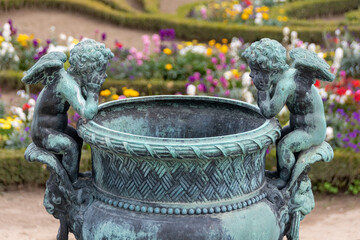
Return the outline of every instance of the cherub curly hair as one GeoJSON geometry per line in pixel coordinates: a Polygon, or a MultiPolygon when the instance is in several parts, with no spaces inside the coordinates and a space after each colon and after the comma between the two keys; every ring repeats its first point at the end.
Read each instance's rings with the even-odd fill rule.
{"type": "Polygon", "coordinates": [[[242,54],[242,57],[246,58],[248,62],[252,64],[257,64],[263,69],[268,71],[272,71],[281,72],[286,70],[290,67],[286,62],[286,50],[281,44],[274,40],[268,38],[264,38],[251,44],[250,48],[249,46],[242,54]]]}
{"type": "Polygon", "coordinates": [[[110,49],[106,48],[104,44],[96,42],[96,41],[91,39],[87,39],[77,44],[70,52],[70,56],[69,60],[70,66],[68,72],[78,75],[85,75],[90,74],[94,71],[99,71],[106,66],[108,60],[114,57],[114,56],[110,49]]]}

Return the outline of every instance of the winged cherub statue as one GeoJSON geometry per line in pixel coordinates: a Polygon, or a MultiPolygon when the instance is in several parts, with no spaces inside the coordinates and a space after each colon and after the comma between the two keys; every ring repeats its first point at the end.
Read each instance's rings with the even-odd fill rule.
{"type": "Polygon", "coordinates": [[[296,160],[297,154],[314,146],[320,145],[325,140],[326,134],[326,122],[322,100],[314,84],[317,79],[330,82],[334,80],[335,76],[328,71],[329,65],[314,53],[305,49],[297,48],[290,51],[289,54],[293,62],[291,68],[286,62],[286,49],[277,41],[265,38],[253,43],[250,47],[246,49],[242,55],[247,59],[251,71],[250,75],[258,91],[258,105],[262,114],[267,118],[271,118],[278,114],[285,104],[290,112],[290,124],[283,128],[276,147],[278,167],[277,176],[278,177],[274,183],[279,189],[283,188],[290,179],[296,160]]]}
{"type": "Polygon", "coordinates": [[[36,103],[31,129],[32,140],[35,145],[57,155],[62,155],[61,162],[67,173],[71,182],[74,183],[78,178],[80,154],[81,154],[82,140],[77,134],[76,130],[68,124],[67,111],[71,105],[84,119],[92,119],[97,112],[98,106],[98,95],[101,87],[106,77],[105,71],[109,60],[113,57],[113,53],[101,43],[89,39],[81,42],[74,47],[70,52],[70,66],[66,72],[64,66],[68,56],[61,52],[51,52],[44,56],[31,68],[26,73],[21,82],[28,84],[34,84],[40,82],[44,85],[36,103]]]}

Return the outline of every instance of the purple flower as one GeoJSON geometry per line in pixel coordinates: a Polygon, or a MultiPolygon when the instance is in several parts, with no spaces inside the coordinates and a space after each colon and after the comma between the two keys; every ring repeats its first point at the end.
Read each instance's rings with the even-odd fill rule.
{"type": "Polygon", "coordinates": [[[189,76],[189,78],[188,78],[190,82],[195,82],[196,78],[193,76],[189,76]]]}
{"type": "Polygon", "coordinates": [[[346,137],[346,138],[343,139],[344,142],[349,142],[350,140],[350,139],[346,137]]]}
{"type": "Polygon", "coordinates": [[[198,72],[195,72],[193,76],[194,76],[195,80],[200,80],[201,76],[202,75],[198,72]]]}
{"type": "Polygon", "coordinates": [[[130,80],[134,80],[135,77],[132,75],[130,75],[129,78],[130,80]]]}
{"type": "Polygon", "coordinates": [[[160,39],[163,41],[170,41],[175,39],[175,30],[173,29],[162,29],[159,31],[160,39]]]}
{"type": "Polygon", "coordinates": [[[105,32],[103,34],[102,32],[102,36],[101,34],[102,41],[105,41],[107,36],[105,32]]]}
{"type": "Polygon", "coordinates": [[[76,121],[78,121],[80,117],[80,115],[79,114],[75,112],[74,117],[73,115],[73,120],[76,121]]]}
{"type": "Polygon", "coordinates": [[[27,132],[29,131],[29,127],[25,127],[24,131],[25,129],[25,132],[27,132]]]}
{"type": "Polygon", "coordinates": [[[47,39],[46,42],[48,45],[52,42],[51,41],[50,39],[47,39]]]}
{"type": "Polygon", "coordinates": [[[197,87],[200,92],[206,92],[206,88],[205,84],[202,83],[197,86],[197,87]]]}
{"type": "Polygon", "coordinates": [[[24,142],[25,138],[24,137],[20,137],[19,141],[20,140],[22,142],[24,142]]]}
{"type": "Polygon", "coordinates": [[[356,138],[357,136],[357,132],[355,131],[351,132],[349,134],[350,139],[351,138],[356,138]]]}
{"type": "Polygon", "coordinates": [[[38,46],[38,42],[35,38],[33,41],[34,48],[35,47],[37,47],[38,46]]]}
{"type": "Polygon", "coordinates": [[[342,136],[342,134],[341,133],[337,133],[336,137],[337,135],[337,138],[341,138],[342,136]]]}

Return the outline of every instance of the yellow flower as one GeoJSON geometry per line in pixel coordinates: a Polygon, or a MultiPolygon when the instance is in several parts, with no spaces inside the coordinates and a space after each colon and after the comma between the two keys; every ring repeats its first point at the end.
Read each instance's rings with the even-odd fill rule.
{"type": "Polygon", "coordinates": [[[280,23],[281,22],[283,21],[282,18],[283,20],[282,16],[278,16],[277,19],[280,23]]]}
{"type": "Polygon", "coordinates": [[[192,42],[188,41],[184,43],[186,44],[185,45],[187,46],[191,46],[192,44],[192,42]]]}
{"type": "Polygon", "coordinates": [[[215,2],[214,7],[216,9],[220,8],[220,6],[217,2],[216,4],[215,2]]]}
{"type": "Polygon", "coordinates": [[[0,45],[5,39],[5,38],[1,36],[0,37],[0,45]]]}
{"type": "Polygon", "coordinates": [[[228,46],[224,44],[224,46],[223,44],[219,50],[221,50],[219,51],[225,54],[228,52],[228,46]]]}
{"type": "Polygon", "coordinates": [[[265,13],[263,13],[262,16],[264,20],[269,20],[269,14],[265,13]]]}
{"type": "Polygon", "coordinates": [[[114,100],[118,100],[119,99],[119,95],[115,94],[111,96],[111,99],[114,100]]]}
{"type": "Polygon", "coordinates": [[[196,45],[198,42],[198,40],[192,40],[193,45],[196,45]]]}
{"type": "Polygon", "coordinates": [[[2,118],[0,118],[0,123],[2,124],[6,122],[6,120],[2,118]]]}
{"type": "Polygon", "coordinates": [[[17,40],[23,47],[27,47],[27,41],[29,40],[29,36],[25,34],[19,34],[17,38],[17,40]]]}
{"type": "Polygon", "coordinates": [[[242,19],[244,20],[248,20],[249,18],[249,14],[248,14],[244,12],[241,16],[242,19]]]}
{"type": "Polygon", "coordinates": [[[172,54],[172,50],[168,48],[165,48],[163,51],[165,54],[170,55],[172,54]]]}
{"type": "Polygon", "coordinates": [[[7,130],[11,129],[11,124],[5,123],[7,124],[3,124],[2,127],[2,129],[7,130]]]}
{"type": "Polygon", "coordinates": [[[207,56],[211,56],[212,54],[212,48],[207,48],[206,54],[207,56]]]}
{"type": "Polygon", "coordinates": [[[107,90],[104,90],[100,92],[100,96],[107,97],[111,95],[111,91],[109,89],[105,89],[107,90]]]}
{"type": "Polygon", "coordinates": [[[137,97],[139,96],[139,92],[133,89],[127,89],[123,90],[123,95],[127,97],[137,97]]]}
{"type": "Polygon", "coordinates": [[[172,64],[169,64],[169,63],[165,65],[165,69],[168,70],[168,71],[173,69],[173,68],[172,64]]]}
{"type": "Polygon", "coordinates": [[[221,46],[221,44],[220,43],[216,43],[215,46],[215,47],[219,49],[221,46]]]}
{"type": "Polygon", "coordinates": [[[183,49],[183,45],[180,44],[177,46],[178,50],[179,50],[183,49]]]}
{"type": "Polygon", "coordinates": [[[79,40],[77,39],[73,39],[72,43],[76,45],[77,44],[79,43],[79,40]]]}
{"type": "Polygon", "coordinates": [[[260,8],[262,12],[268,12],[269,10],[270,9],[266,6],[264,6],[260,8]]]}
{"type": "Polygon", "coordinates": [[[280,9],[279,12],[280,14],[284,14],[285,13],[285,9],[280,9]]]}
{"type": "Polygon", "coordinates": [[[336,52],[333,51],[329,52],[330,57],[334,57],[335,53],[336,52]]]}
{"type": "Polygon", "coordinates": [[[223,37],[222,42],[223,44],[227,44],[228,43],[228,39],[224,38],[223,37]]]}
{"type": "Polygon", "coordinates": [[[212,47],[213,46],[216,44],[216,41],[213,39],[209,41],[208,44],[208,45],[212,47]]]}
{"type": "Polygon", "coordinates": [[[287,22],[288,21],[288,17],[286,16],[284,16],[283,19],[284,22],[287,22]]]}

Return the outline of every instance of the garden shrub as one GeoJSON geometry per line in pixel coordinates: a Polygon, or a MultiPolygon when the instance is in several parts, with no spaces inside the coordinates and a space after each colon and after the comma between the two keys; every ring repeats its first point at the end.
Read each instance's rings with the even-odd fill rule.
{"type": "MultiPolygon", "coordinates": [[[[44,185],[49,176],[49,172],[46,168],[46,165],[36,162],[30,163],[25,160],[24,155],[24,150],[18,150],[0,149],[0,187],[4,187],[12,185],[29,184],[44,185]]],[[[80,171],[83,172],[91,170],[91,158],[90,151],[83,151],[80,166],[80,171]]]]}
{"type": "MultiPolygon", "coordinates": [[[[152,79],[148,80],[144,79],[134,80],[124,80],[106,79],[101,89],[107,89],[111,87],[116,88],[118,92],[122,92],[122,87],[132,88],[140,92],[141,95],[149,95],[166,94],[185,93],[185,85],[187,81],[179,81],[181,80],[173,81],[166,81],[159,79],[152,79]]],[[[25,85],[21,81],[23,74],[22,72],[12,71],[0,71],[0,86],[6,86],[7,89],[12,90],[24,89],[25,85]]],[[[40,92],[43,87],[40,82],[39,84],[30,85],[31,92],[36,93],[40,92]]]]}
{"type": "Polygon", "coordinates": [[[100,2],[104,3],[114,9],[121,11],[132,13],[138,12],[137,10],[130,6],[126,0],[97,0],[100,2]]]}
{"type": "Polygon", "coordinates": [[[359,9],[347,12],[345,15],[346,19],[351,23],[356,22],[354,23],[359,23],[360,21],[360,7],[359,9]]]}
{"type": "MultiPolygon", "coordinates": [[[[219,41],[223,38],[230,39],[235,36],[242,37],[247,42],[253,42],[262,38],[266,37],[281,41],[283,36],[281,27],[271,26],[252,26],[200,21],[196,21],[182,17],[177,16],[171,17],[167,14],[134,14],[118,11],[102,3],[88,0],[0,0],[0,8],[4,10],[29,6],[33,6],[47,8],[54,8],[64,10],[69,10],[90,15],[93,17],[105,20],[112,23],[122,26],[151,31],[157,31],[161,29],[172,28],[176,31],[176,37],[187,40],[196,39],[200,41],[207,41],[213,39],[219,41]]],[[[337,28],[332,25],[326,27],[322,26],[290,26],[292,30],[297,31],[304,41],[318,43],[322,42],[324,31],[333,31],[337,28]]],[[[354,32],[355,36],[360,36],[360,25],[349,26],[349,31],[354,32]]]]}
{"type": "Polygon", "coordinates": [[[298,18],[302,19],[307,18],[314,18],[339,15],[339,14],[343,14],[351,10],[358,8],[360,4],[360,0],[315,0],[311,1],[298,1],[290,3],[284,5],[285,10],[287,15],[293,18],[298,18]]]}
{"type": "Polygon", "coordinates": [[[159,11],[159,0],[137,0],[141,5],[143,8],[145,12],[152,13],[158,13],[159,11]]]}

